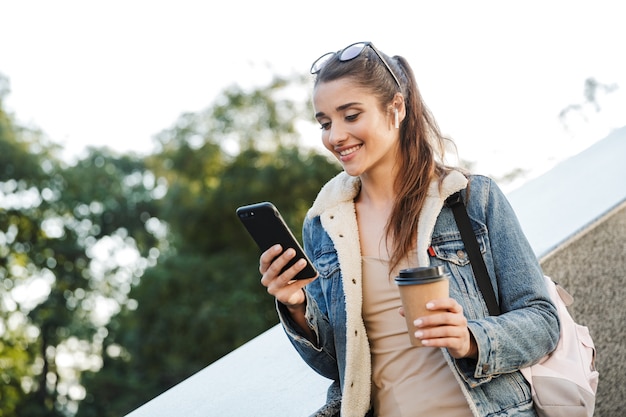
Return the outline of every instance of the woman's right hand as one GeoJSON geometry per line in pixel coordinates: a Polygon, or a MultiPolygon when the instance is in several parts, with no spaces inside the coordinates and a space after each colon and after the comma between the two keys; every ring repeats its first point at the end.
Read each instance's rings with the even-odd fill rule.
{"type": "Polygon", "coordinates": [[[282,269],[296,254],[295,250],[290,248],[281,254],[282,248],[279,244],[273,246],[261,254],[259,270],[262,275],[261,284],[267,288],[267,292],[272,295],[281,303],[288,307],[290,311],[302,309],[305,305],[306,299],[303,288],[317,277],[304,280],[294,280],[294,278],[306,265],[306,259],[301,259],[281,274],[282,269]]]}

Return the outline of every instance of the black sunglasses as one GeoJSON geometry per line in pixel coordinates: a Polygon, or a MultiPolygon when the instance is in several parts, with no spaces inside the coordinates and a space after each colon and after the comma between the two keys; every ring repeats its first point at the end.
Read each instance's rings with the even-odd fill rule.
{"type": "Polygon", "coordinates": [[[338,54],[339,60],[343,62],[352,60],[360,55],[365,48],[369,46],[373,50],[383,63],[393,78],[397,85],[401,88],[401,84],[389,65],[380,53],[371,42],[358,42],[348,46],[342,50],[335,52],[329,52],[323,55],[313,62],[310,70],[311,74],[317,74],[331,58],[338,54]]]}

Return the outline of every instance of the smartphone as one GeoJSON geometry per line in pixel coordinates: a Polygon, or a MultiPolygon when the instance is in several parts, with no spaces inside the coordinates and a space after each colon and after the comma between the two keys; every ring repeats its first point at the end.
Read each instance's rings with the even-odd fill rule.
{"type": "Polygon", "coordinates": [[[236,211],[237,215],[259,248],[263,252],[276,244],[280,244],[284,250],[292,247],[296,252],[296,256],[290,260],[288,264],[284,267],[281,273],[290,267],[300,259],[305,259],[307,263],[306,267],[297,274],[294,279],[307,279],[317,276],[317,272],[312,263],[308,258],[276,207],[270,202],[263,202],[239,207],[236,211]]]}

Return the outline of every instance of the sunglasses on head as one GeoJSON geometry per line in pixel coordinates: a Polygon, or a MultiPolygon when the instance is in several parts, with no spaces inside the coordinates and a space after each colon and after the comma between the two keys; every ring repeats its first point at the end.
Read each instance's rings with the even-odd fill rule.
{"type": "Polygon", "coordinates": [[[348,46],[342,50],[335,52],[329,52],[323,55],[313,62],[310,70],[311,74],[317,74],[328,62],[331,58],[337,55],[341,62],[349,61],[359,56],[368,45],[377,55],[390,73],[397,85],[401,88],[401,84],[389,65],[381,54],[371,42],[358,42],[348,46]]]}

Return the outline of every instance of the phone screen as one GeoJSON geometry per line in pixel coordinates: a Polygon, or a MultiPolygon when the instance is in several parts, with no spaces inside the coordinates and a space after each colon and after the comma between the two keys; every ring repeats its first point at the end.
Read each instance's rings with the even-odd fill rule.
{"type": "Polygon", "coordinates": [[[239,218],[255,242],[262,252],[268,249],[275,244],[280,244],[284,250],[292,248],[296,251],[296,255],[283,269],[283,271],[287,269],[300,259],[303,258],[307,261],[307,266],[296,275],[294,279],[306,279],[315,277],[317,273],[312,263],[308,258],[276,207],[271,202],[263,202],[239,207],[236,212],[239,218]]]}

